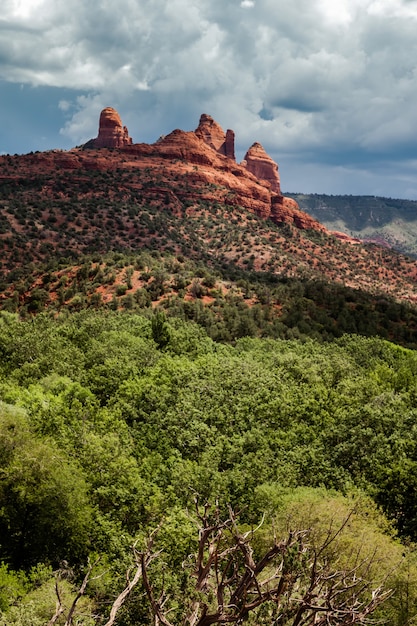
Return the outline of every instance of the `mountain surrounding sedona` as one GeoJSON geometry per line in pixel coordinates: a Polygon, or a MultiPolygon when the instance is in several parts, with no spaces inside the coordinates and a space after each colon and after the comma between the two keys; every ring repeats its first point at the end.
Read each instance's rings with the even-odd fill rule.
{"type": "Polygon", "coordinates": [[[417,623],[417,266],[412,230],[397,226],[402,209],[413,224],[413,202],[367,197],[282,194],[278,166],[256,140],[238,164],[233,130],[225,130],[208,114],[202,114],[194,131],[175,130],[153,143],[134,143],[115,108],[102,110],[97,137],[73,149],[0,156],[0,626],[208,626],[217,624],[293,626],[411,625],[417,623]]]}

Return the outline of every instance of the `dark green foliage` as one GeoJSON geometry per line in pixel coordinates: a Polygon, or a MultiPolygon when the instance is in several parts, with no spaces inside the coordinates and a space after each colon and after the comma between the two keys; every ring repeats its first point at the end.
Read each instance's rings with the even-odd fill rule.
{"type": "Polygon", "coordinates": [[[30,434],[27,423],[18,411],[0,405],[0,454],[1,472],[0,495],[0,559],[16,569],[35,565],[41,561],[57,563],[62,557],[74,561],[85,559],[89,549],[89,531],[92,521],[92,511],[87,498],[87,489],[83,475],[74,463],[69,460],[52,441],[43,441],[30,434]]]}
{"type": "MultiPolygon", "coordinates": [[[[0,558],[9,568],[0,578],[16,589],[14,598],[29,592],[21,580],[39,562],[56,569],[63,559],[69,562],[77,579],[89,553],[100,553],[107,576],[106,589],[91,587],[96,612],[104,621],[109,603],[123,587],[132,541],[141,540],[165,517],[160,543],[166,557],[152,570],[158,584],[172,590],[173,598],[181,598],[186,582],[181,564],[194,547],[187,510],[195,492],[212,502],[217,499],[242,510],[241,524],[257,524],[264,512],[274,517],[284,502],[302,486],[321,490],[316,494],[365,494],[380,506],[405,540],[416,541],[417,359],[415,352],[380,339],[346,335],[332,341],[260,338],[244,336],[255,331],[249,323],[266,315],[264,307],[241,307],[241,296],[229,292],[220,305],[226,324],[198,300],[182,310],[184,318],[194,316],[199,323],[147,310],[143,313],[92,309],[52,316],[43,314],[25,321],[4,310],[0,316],[0,558]],[[214,334],[229,330],[235,344],[215,343],[201,325],[214,334]]],[[[142,591],[139,587],[121,613],[123,624],[146,623],[149,618],[138,608],[142,591]]],[[[404,626],[416,609],[410,606],[403,621],[392,616],[383,623],[404,626]]],[[[90,265],[78,279],[97,276],[90,265]]],[[[251,285],[240,283],[240,288],[251,291],[251,285]]],[[[395,534],[386,523],[386,533],[395,534]]],[[[12,611],[4,602],[2,611],[12,611]]],[[[283,288],[272,283],[268,289],[283,288]]]]}
{"type": "Polygon", "coordinates": [[[165,348],[169,342],[169,331],[164,313],[158,311],[151,319],[151,323],[152,337],[159,349],[165,348]]]}
{"type": "Polygon", "coordinates": [[[51,263],[34,271],[33,266],[11,273],[7,299],[3,300],[2,309],[11,312],[18,311],[23,315],[32,315],[41,311],[79,311],[90,307],[133,310],[146,309],[154,302],[170,317],[179,317],[198,322],[215,341],[233,341],[244,336],[267,336],[279,338],[295,338],[310,337],[325,340],[336,338],[346,333],[356,333],[368,336],[378,335],[408,347],[417,347],[417,311],[413,305],[397,302],[387,296],[375,296],[334,283],[315,280],[290,280],[273,274],[246,272],[228,264],[209,271],[205,265],[190,260],[181,262],[170,254],[144,251],[134,254],[111,253],[105,256],[86,257],[76,273],[65,262],[54,267],[51,263]],[[44,287],[38,287],[41,279],[44,287]]]}

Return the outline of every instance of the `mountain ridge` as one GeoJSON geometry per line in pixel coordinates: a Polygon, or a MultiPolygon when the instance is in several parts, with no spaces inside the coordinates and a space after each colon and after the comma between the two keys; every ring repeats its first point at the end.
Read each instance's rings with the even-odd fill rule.
{"type": "Polygon", "coordinates": [[[411,200],[381,197],[370,195],[337,195],[293,193],[288,192],[287,195],[297,201],[300,208],[322,223],[331,231],[339,230],[349,237],[356,238],[366,242],[374,243],[392,248],[402,253],[417,256],[417,200],[411,200]]]}

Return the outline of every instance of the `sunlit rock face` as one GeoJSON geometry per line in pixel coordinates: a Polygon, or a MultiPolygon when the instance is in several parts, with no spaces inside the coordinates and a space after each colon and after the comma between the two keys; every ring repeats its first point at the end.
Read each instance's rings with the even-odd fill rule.
{"type": "Polygon", "coordinates": [[[235,161],[235,148],[234,150],[235,135],[234,131],[229,129],[225,133],[221,126],[209,115],[203,113],[200,118],[198,126],[194,133],[207,144],[221,154],[235,161]]]}
{"type": "Polygon", "coordinates": [[[110,107],[103,109],[100,115],[98,137],[92,141],[92,147],[99,148],[121,148],[132,144],[132,140],[129,136],[127,127],[122,125],[121,119],[117,111],[110,107]]]}
{"type": "Polygon", "coordinates": [[[272,191],[278,194],[281,194],[280,185],[280,180],[278,170],[278,166],[266,152],[259,142],[255,142],[249,149],[246,154],[242,165],[245,165],[246,169],[259,179],[266,181],[270,184],[272,191]]]}
{"type": "MultiPolygon", "coordinates": [[[[163,193],[166,198],[169,189],[170,205],[180,210],[184,203],[205,199],[210,202],[221,202],[228,205],[242,207],[264,219],[270,219],[278,223],[287,223],[302,229],[325,231],[323,226],[301,211],[294,200],[281,195],[278,166],[266,152],[260,143],[256,142],[249,148],[242,163],[238,164],[235,159],[235,135],[232,129],[225,131],[209,114],[202,114],[195,132],[177,129],[161,137],[153,144],[133,143],[116,110],[108,106],[100,113],[98,137],[84,144],[80,152],[65,156],[65,167],[106,170],[117,168],[117,159],[133,158],[128,167],[157,169],[159,179],[163,170],[167,178],[164,187],[152,186],[141,190],[141,195],[163,193]],[[172,179],[180,180],[186,175],[189,191],[178,190],[172,179]],[[87,149],[118,148],[121,150],[107,154],[105,150],[94,155],[87,149]]],[[[54,154],[54,159],[64,166],[62,157],[54,154]]],[[[127,167],[123,160],[123,167],[127,167]]]]}

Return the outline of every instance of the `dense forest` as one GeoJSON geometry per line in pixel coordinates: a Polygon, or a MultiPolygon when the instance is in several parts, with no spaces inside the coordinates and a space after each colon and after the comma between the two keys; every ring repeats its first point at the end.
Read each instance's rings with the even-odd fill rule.
{"type": "Polygon", "coordinates": [[[417,409],[417,353],[381,338],[346,334],[324,340],[318,337],[279,338],[241,336],[229,341],[213,340],[197,322],[147,307],[141,311],[106,308],[44,312],[24,318],[3,309],[0,320],[0,624],[10,626],[40,626],[50,624],[197,624],[221,622],[225,623],[308,624],[365,624],[368,610],[385,624],[406,626],[417,620],[417,567],[413,545],[417,538],[417,409]],[[241,586],[251,561],[257,589],[241,586]],[[220,590],[234,608],[234,615],[218,605],[220,590]],[[279,578],[276,589],[262,587],[279,578]],[[273,557],[280,560],[272,574],[273,557]]]}

